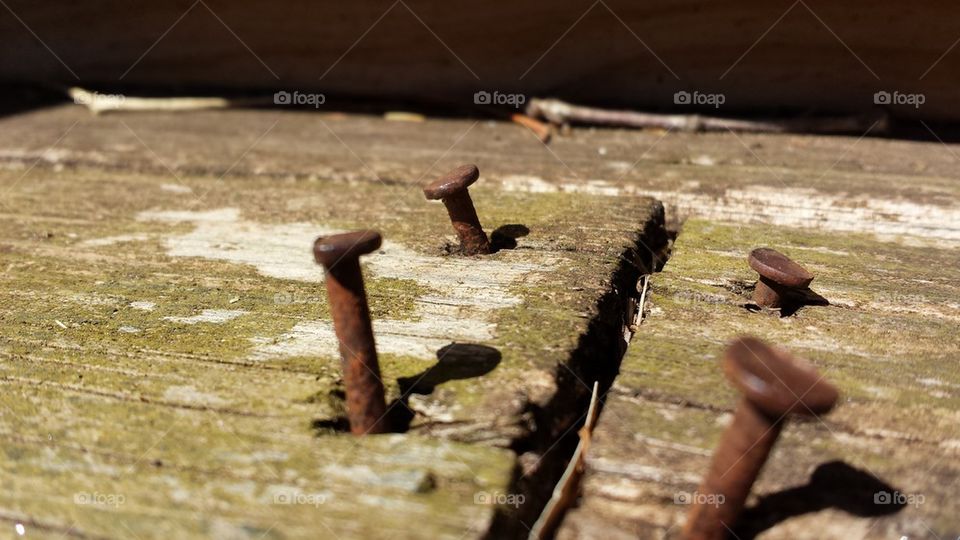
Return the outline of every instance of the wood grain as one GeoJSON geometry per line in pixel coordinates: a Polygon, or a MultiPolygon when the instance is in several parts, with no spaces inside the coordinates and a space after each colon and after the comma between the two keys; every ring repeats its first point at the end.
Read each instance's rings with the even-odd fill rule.
{"type": "MultiPolygon", "coordinates": [[[[718,111],[727,114],[789,111],[862,112],[875,107],[874,92],[923,93],[926,102],[920,107],[904,104],[890,107],[898,117],[957,121],[956,74],[960,57],[955,49],[958,7],[942,0],[912,6],[896,2],[758,1],[715,4],[700,1],[639,3],[618,0],[558,4],[541,0],[495,5],[474,0],[452,7],[435,1],[310,2],[299,0],[271,3],[216,1],[130,4],[113,0],[35,3],[11,0],[0,17],[0,73],[8,79],[94,86],[100,85],[193,92],[215,88],[326,92],[332,105],[340,97],[364,97],[393,101],[405,99],[471,109],[475,91],[519,92],[532,97],[557,97],[573,102],[643,109],[686,111],[673,102],[676,91],[725,94],[725,103],[718,111]]],[[[701,112],[719,112],[712,107],[700,107],[701,112]]]]}

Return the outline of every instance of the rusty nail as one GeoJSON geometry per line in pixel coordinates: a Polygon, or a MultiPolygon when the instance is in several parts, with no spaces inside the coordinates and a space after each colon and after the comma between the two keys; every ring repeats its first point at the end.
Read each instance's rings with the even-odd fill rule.
{"type": "Polygon", "coordinates": [[[744,337],[736,340],[727,348],[723,360],[723,368],[727,377],[743,395],[734,413],[733,421],[724,433],[714,454],[711,466],[698,491],[699,496],[690,510],[684,530],[684,539],[727,539],[729,530],[733,528],[753,485],[782,429],[785,417],[790,414],[820,416],[832,409],[838,398],[838,390],[822,378],[814,367],[805,360],[794,357],[784,350],[772,347],[753,337],[744,337]]]}
{"type": "Polygon", "coordinates": [[[317,238],[314,244],[314,256],[317,263],[323,265],[327,290],[342,362],[344,384],[346,388],[347,413],[352,433],[358,435],[381,433],[388,431],[384,390],[381,379],[368,305],[359,260],[360,256],[377,250],[383,241],[380,233],[373,231],[357,231],[317,238]]]}
{"type": "Polygon", "coordinates": [[[489,240],[480,223],[467,188],[479,178],[479,169],[474,165],[463,165],[450,171],[436,180],[424,186],[423,191],[427,199],[432,200],[441,199],[446,207],[454,228],[460,240],[460,250],[467,255],[487,254],[491,252],[491,246],[489,240]]]}
{"type": "Polygon", "coordinates": [[[787,295],[793,290],[798,290],[807,288],[814,277],[811,273],[778,251],[768,248],[756,248],[748,255],[748,264],[760,275],[754,291],[753,300],[758,306],[769,308],[778,308],[782,306],[787,295]]]}

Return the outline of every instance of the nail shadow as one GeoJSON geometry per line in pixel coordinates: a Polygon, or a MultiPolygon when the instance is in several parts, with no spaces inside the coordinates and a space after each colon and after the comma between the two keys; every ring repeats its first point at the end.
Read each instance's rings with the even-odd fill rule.
{"type": "Polygon", "coordinates": [[[860,517],[873,517],[894,514],[906,506],[903,502],[890,500],[890,494],[897,490],[869,473],[853,467],[842,461],[832,461],[819,465],[813,472],[807,484],[761,497],[757,503],[744,511],[734,531],[734,537],[744,540],[753,539],[761,533],[790,518],[830,508],[835,508],[860,517]]]}
{"type": "MultiPolygon", "coordinates": [[[[407,431],[415,415],[408,405],[409,397],[414,394],[427,395],[433,393],[437,386],[450,381],[478,377],[489,373],[499,365],[502,355],[496,348],[477,344],[451,343],[438,350],[436,354],[438,359],[437,363],[416,375],[397,379],[401,396],[388,404],[387,420],[391,433],[402,433],[407,431]]],[[[331,432],[350,432],[349,420],[344,414],[331,418],[316,419],[311,422],[311,426],[318,436],[331,432]]],[[[332,398],[345,402],[345,396],[341,390],[336,390],[330,393],[332,398]]]]}
{"type": "MultiPolygon", "coordinates": [[[[830,306],[829,300],[811,289],[807,288],[802,290],[793,291],[785,297],[779,310],[781,318],[792,316],[805,306],[830,306]]],[[[750,312],[760,312],[765,309],[757,305],[751,300],[742,306],[750,312]]],[[[748,286],[743,289],[744,293],[752,296],[752,292],[755,287],[755,283],[748,286]]]]}
{"type": "Polygon", "coordinates": [[[795,291],[787,298],[787,300],[781,308],[780,313],[780,317],[787,317],[794,314],[802,308],[808,306],[826,306],[830,305],[829,300],[807,287],[806,289],[795,291]]]}
{"type": "Polygon", "coordinates": [[[436,387],[448,381],[472,378],[484,375],[492,371],[500,363],[502,356],[498,350],[492,347],[476,344],[450,343],[437,351],[438,362],[417,375],[398,379],[401,395],[405,398],[412,394],[428,395],[432,393],[436,387]]]}
{"type": "MultiPolygon", "coordinates": [[[[350,428],[349,421],[345,414],[341,414],[334,417],[330,417],[314,419],[311,423],[311,427],[317,436],[326,434],[330,432],[343,432],[350,433],[350,428]]],[[[339,404],[341,410],[345,407],[346,397],[344,390],[341,388],[335,388],[329,392],[328,399],[332,402],[339,404]]]]}
{"type": "Polygon", "coordinates": [[[424,371],[413,376],[396,379],[402,395],[390,405],[393,413],[390,420],[395,431],[407,432],[415,414],[408,404],[411,394],[428,395],[433,393],[437,386],[449,381],[480,377],[490,372],[498,366],[503,355],[496,348],[477,344],[452,343],[443,347],[437,351],[438,362],[424,371]]]}
{"type": "Polygon", "coordinates": [[[490,238],[492,247],[494,252],[507,249],[515,249],[518,244],[517,239],[529,235],[530,229],[524,225],[520,224],[507,224],[499,227],[492,232],[490,238]]]}
{"type": "Polygon", "coordinates": [[[315,431],[317,435],[320,435],[330,431],[348,433],[350,432],[350,427],[349,422],[346,416],[338,416],[333,418],[314,419],[311,423],[311,428],[315,431]]]}

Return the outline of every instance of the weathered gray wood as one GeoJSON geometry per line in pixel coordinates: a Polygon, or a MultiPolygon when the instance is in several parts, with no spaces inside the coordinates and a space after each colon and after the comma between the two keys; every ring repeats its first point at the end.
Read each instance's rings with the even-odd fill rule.
{"type": "Polygon", "coordinates": [[[0,162],[21,169],[40,163],[55,166],[85,165],[168,174],[252,175],[294,179],[381,180],[390,183],[413,183],[438,171],[465,162],[477,162],[487,182],[500,182],[508,190],[654,196],[663,201],[673,219],[702,216],[723,221],[765,223],[884,235],[888,239],[906,236],[913,241],[955,245],[960,239],[960,189],[955,178],[960,146],[851,137],[666,133],[657,131],[575,130],[570,137],[556,137],[547,148],[523,128],[504,123],[468,121],[384,122],[374,117],[240,110],[182,114],[146,113],[92,117],[81,107],[64,107],[7,118],[0,123],[0,162]]]}
{"type": "Polygon", "coordinates": [[[877,242],[865,236],[763,226],[731,226],[698,219],[686,222],[664,271],[652,277],[647,316],[627,353],[593,436],[581,507],[568,515],[560,538],[676,538],[720,434],[729,421],[737,395],[723,377],[718,360],[727,341],[746,333],[783,346],[816,364],[822,375],[842,389],[842,401],[824,421],[790,422],[757,483],[742,537],[764,530],[763,538],[954,538],[960,531],[956,498],[960,377],[958,366],[960,308],[957,304],[960,260],[955,250],[924,248],[877,242]],[[746,263],[746,254],[755,246],[771,246],[784,251],[817,275],[810,288],[830,301],[830,306],[808,306],[788,318],[745,310],[755,276],[746,263]],[[903,496],[903,507],[874,503],[903,496]]]}
{"type": "MultiPolygon", "coordinates": [[[[0,521],[23,524],[30,534],[68,534],[93,537],[343,537],[481,537],[506,495],[524,504],[523,493],[512,493],[516,455],[505,448],[529,437],[538,420],[529,410],[550,410],[560,400],[555,372],[570,360],[589,324],[600,316],[597,304],[645,227],[662,227],[662,213],[650,198],[626,198],[615,203],[602,196],[505,192],[483,179],[471,190],[487,230],[516,235],[516,248],[472,260],[446,254],[453,235],[443,206],[426,201],[415,182],[442,171],[427,169],[396,182],[344,182],[343,174],[286,180],[284,170],[232,171],[226,179],[202,171],[157,173],[124,154],[141,143],[129,131],[114,142],[94,143],[101,163],[17,165],[17,157],[0,170],[0,259],[3,332],[0,342],[0,521]],[[396,409],[415,412],[408,433],[358,439],[332,430],[343,410],[338,363],[320,270],[309,252],[315,235],[362,227],[380,228],[387,240],[381,251],[363,259],[388,402],[411,393],[396,409]]],[[[200,144],[182,139],[178,149],[223,159],[200,144]]],[[[361,162],[349,165],[353,178],[367,177],[361,162]]],[[[620,334],[622,322],[615,313],[610,331],[620,334]]],[[[8,159],[20,150],[0,143],[8,159]]]]}
{"type": "MultiPolygon", "coordinates": [[[[888,328],[893,321],[918,340],[883,333],[878,341],[940,356],[950,349],[926,337],[955,315],[952,277],[925,283],[897,261],[914,261],[927,245],[947,269],[960,232],[954,145],[833,137],[706,135],[578,129],[545,147],[526,131],[510,124],[453,120],[399,123],[372,117],[241,110],[178,115],[149,113],[92,117],[80,107],[60,107],[0,119],[0,145],[4,322],[3,375],[2,421],[4,485],[16,486],[0,503],[0,519],[59,530],[75,525],[86,534],[126,537],[128,525],[140,536],[232,534],[241,523],[254,538],[278,515],[287,536],[314,536],[325,524],[342,535],[445,536],[485,530],[492,509],[472,505],[475,493],[507,489],[516,462],[534,472],[537,454],[519,458],[498,448],[529,432],[522,403],[547,403],[556,391],[552,368],[575,345],[621,251],[649,213],[647,194],[665,199],[672,220],[706,215],[711,221],[687,224],[668,272],[655,276],[652,306],[663,308],[644,324],[599,423],[609,431],[599,435],[583,505],[564,525],[610,535],[673,523],[682,516],[662,489],[695,484],[732,397],[714,369],[724,330],[703,337],[686,329],[713,329],[715,309],[789,341],[815,361],[843,360],[841,386],[855,397],[828,421],[840,443],[807,424],[787,433],[781,465],[771,469],[769,490],[803,484],[830,451],[852,463],[860,455],[895,488],[928,489],[915,464],[951,453],[952,404],[929,413],[939,424],[911,421],[934,400],[955,398],[953,384],[906,348],[896,350],[932,387],[861,369],[843,341],[857,333],[847,330],[819,349],[802,340],[802,329],[744,314],[714,282],[720,274],[748,283],[742,243],[785,241],[789,253],[838,266],[839,274],[818,267],[814,287],[836,280],[829,292],[854,303],[802,311],[800,317],[828,317],[841,328],[888,328]],[[507,291],[523,299],[522,308],[502,308],[491,344],[503,354],[500,364],[484,376],[440,382],[431,394],[410,400],[418,415],[409,434],[354,445],[333,434],[315,438],[308,422],[338,416],[334,358],[318,363],[310,344],[317,332],[290,332],[298,324],[325,317],[321,287],[299,266],[263,269],[267,259],[289,260],[284,241],[323,227],[376,226],[417,254],[439,256],[451,233],[440,208],[423,204],[416,184],[465,160],[479,164],[478,210],[489,227],[523,223],[532,232],[497,260],[515,268],[553,256],[573,263],[527,273],[507,291]],[[303,505],[274,508],[268,486],[295,484],[306,494],[323,493],[335,476],[338,488],[319,513],[303,505]],[[622,447],[655,457],[663,475],[650,485],[651,470],[603,456],[622,447]],[[119,508],[77,506],[72,493],[118,494],[135,493],[119,508]],[[204,309],[249,311],[231,321],[190,325],[162,319],[201,316],[204,309]],[[793,456],[791,443],[812,435],[824,438],[823,453],[793,456]],[[884,416],[899,397],[869,394],[860,378],[906,399],[903,415],[884,416]],[[644,348],[644,331],[662,323],[661,349],[644,348]],[[679,358],[683,368],[647,373],[657,358],[679,358]],[[294,351],[298,336],[308,340],[305,354],[284,359],[263,352],[294,351]],[[678,267],[692,252],[696,278],[683,279],[678,267]],[[694,430],[677,436],[664,414],[694,430]],[[436,480],[432,491],[416,493],[423,486],[427,468],[436,480]],[[687,364],[685,348],[696,346],[701,362],[687,364]],[[105,435],[103,420],[131,427],[105,435]],[[892,459],[877,459],[868,446],[876,442],[892,459]],[[135,309],[135,301],[154,301],[154,312],[135,309]],[[666,292],[656,289],[672,272],[677,276],[666,292]],[[611,513],[592,512],[593,504],[617,506],[611,513]],[[155,434],[179,423],[151,449],[155,434]],[[915,306],[921,313],[895,313],[899,305],[915,306]],[[364,528],[353,523],[358,514],[374,521],[364,528]],[[741,224],[802,225],[802,230],[741,224]],[[456,510],[434,518],[439,504],[456,510]],[[617,418],[632,418],[613,433],[617,418]],[[862,273],[862,259],[878,271],[862,273]],[[647,360],[632,373],[638,354],[647,360]],[[276,338],[251,344],[250,337],[276,338]]],[[[432,285],[380,275],[369,265],[371,304],[377,317],[409,323],[432,285]]],[[[838,538],[866,521],[825,510],[777,527],[786,535],[809,522],[812,530],[837,521],[838,538]]],[[[396,397],[400,379],[424,373],[435,360],[382,355],[396,397]]],[[[938,532],[942,513],[928,504],[915,515],[909,508],[878,525],[896,527],[918,515],[938,532]]],[[[477,275],[458,266],[450,275],[477,275]]]]}

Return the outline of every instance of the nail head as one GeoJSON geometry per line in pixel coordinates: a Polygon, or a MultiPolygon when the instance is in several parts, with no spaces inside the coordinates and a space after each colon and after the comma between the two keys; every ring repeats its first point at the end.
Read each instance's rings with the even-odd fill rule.
{"type": "Polygon", "coordinates": [[[781,349],[772,347],[753,337],[744,337],[736,340],[727,348],[723,361],[724,372],[729,380],[745,395],[746,399],[768,414],[778,418],[790,413],[812,416],[824,414],[832,409],[839,397],[838,390],[821,376],[812,364],[781,349]]]}
{"type": "Polygon", "coordinates": [[[780,252],[769,248],[756,248],[748,255],[748,263],[760,276],[780,285],[793,288],[806,288],[814,278],[810,272],[780,252]]]}
{"type": "Polygon", "coordinates": [[[436,180],[429,183],[423,187],[423,191],[427,199],[433,200],[442,199],[467,189],[471,185],[479,178],[479,171],[476,165],[469,164],[458,167],[448,172],[436,180]]]}
{"type": "Polygon", "coordinates": [[[314,243],[314,255],[316,262],[326,267],[332,266],[342,259],[351,258],[357,258],[362,255],[370,253],[378,249],[382,243],[382,237],[379,232],[370,230],[361,230],[327,236],[318,237],[314,243]]]}

